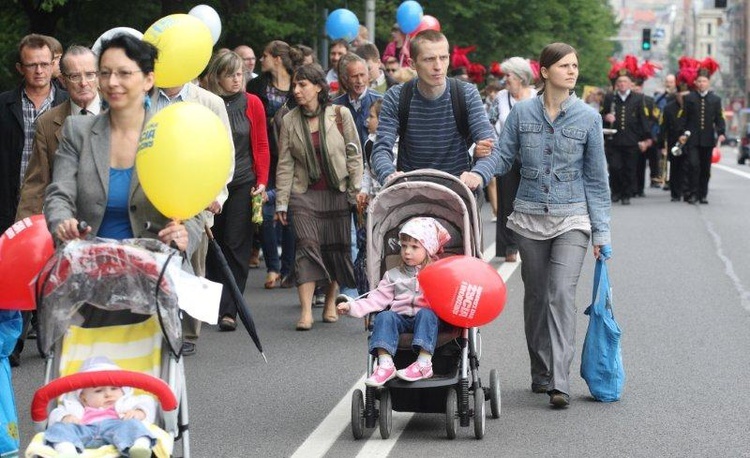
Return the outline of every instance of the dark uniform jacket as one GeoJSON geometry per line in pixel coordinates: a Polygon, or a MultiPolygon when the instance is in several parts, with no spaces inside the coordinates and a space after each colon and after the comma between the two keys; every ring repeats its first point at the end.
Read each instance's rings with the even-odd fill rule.
{"type": "MultiPolygon", "coordinates": [[[[14,223],[19,199],[21,158],[24,145],[24,133],[21,95],[22,85],[14,89],[0,94],[0,232],[4,231],[14,223]]],[[[68,99],[68,92],[57,89],[51,106],[56,106],[68,99]]]]}
{"type": "Polygon", "coordinates": [[[613,146],[637,146],[638,142],[651,138],[651,122],[650,120],[651,112],[646,105],[644,96],[631,91],[624,103],[617,92],[607,94],[601,107],[602,112],[602,116],[612,112],[615,114],[615,122],[610,126],[605,122],[603,127],[610,127],[618,131],[608,140],[607,144],[613,146]]]}
{"type": "Polygon", "coordinates": [[[708,92],[704,97],[696,92],[692,92],[685,97],[684,102],[685,119],[686,129],[691,131],[691,136],[688,140],[687,145],[701,147],[715,147],[717,136],[725,134],[725,122],[721,105],[721,99],[712,92],[708,92]]]}
{"type": "Polygon", "coordinates": [[[664,108],[661,115],[660,124],[660,133],[658,141],[658,147],[662,148],[666,147],[667,151],[671,150],[678,140],[680,136],[684,134],[685,130],[685,121],[684,112],[674,97],[664,108]]]}

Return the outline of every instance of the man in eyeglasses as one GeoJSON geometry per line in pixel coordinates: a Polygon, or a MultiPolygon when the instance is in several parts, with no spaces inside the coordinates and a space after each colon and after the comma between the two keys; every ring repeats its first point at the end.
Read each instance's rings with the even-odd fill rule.
{"type": "Polygon", "coordinates": [[[234,48],[234,52],[240,56],[243,60],[244,69],[246,83],[259,75],[253,71],[257,62],[256,56],[252,48],[246,45],[240,45],[234,48]]]}
{"type": "MultiPolygon", "coordinates": [[[[31,34],[22,38],[19,44],[16,68],[23,80],[17,88],[0,94],[0,233],[4,231],[13,224],[18,206],[20,186],[26,171],[31,154],[37,119],[41,114],[65,101],[69,95],[63,90],[57,89],[51,85],[53,57],[50,45],[43,35],[31,34]]],[[[24,343],[19,339],[19,344],[10,359],[11,365],[17,366],[19,362],[19,355],[24,343]]],[[[24,321],[28,324],[28,315],[24,321]]]]}
{"type": "Polygon", "coordinates": [[[69,100],[51,109],[38,118],[32,151],[25,177],[21,187],[19,204],[16,216],[17,221],[35,214],[41,213],[45,190],[51,180],[54,156],[58,146],[59,133],[66,118],[71,115],[98,115],[101,108],[101,102],[98,90],[97,67],[97,58],[91,50],[83,46],[73,45],[67,49],[60,60],[60,66],[63,83],[69,94],[69,100]]]}

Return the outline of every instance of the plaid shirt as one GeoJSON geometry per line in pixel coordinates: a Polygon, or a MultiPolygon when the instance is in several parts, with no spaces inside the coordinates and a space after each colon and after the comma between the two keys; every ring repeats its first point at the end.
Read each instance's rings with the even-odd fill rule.
{"type": "Polygon", "coordinates": [[[27,95],[25,89],[22,92],[22,107],[24,135],[24,143],[21,160],[20,177],[19,183],[23,183],[25,173],[29,163],[36,129],[36,122],[39,116],[52,107],[55,94],[55,86],[51,84],[51,89],[47,98],[42,103],[39,109],[37,110],[32,100],[27,95]]]}

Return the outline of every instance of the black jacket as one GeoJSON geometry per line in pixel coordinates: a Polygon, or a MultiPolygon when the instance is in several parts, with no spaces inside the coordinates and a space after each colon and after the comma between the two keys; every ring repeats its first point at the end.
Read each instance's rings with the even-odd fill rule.
{"type": "Polygon", "coordinates": [[[684,112],[675,98],[665,106],[661,114],[660,125],[660,132],[658,142],[658,148],[666,148],[668,152],[675,145],[679,138],[685,131],[685,121],[684,112]]]}
{"type": "MultiPolygon", "coordinates": [[[[0,232],[4,231],[14,223],[19,198],[21,159],[24,143],[23,117],[21,95],[22,85],[14,89],[0,93],[0,232]]],[[[68,93],[62,90],[56,89],[52,106],[56,106],[68,99],[68,93]]]]}
{"type": "Polygon", "coordinates": [[[651,138],[651,125],[650,116],[651,112],[647,108],[643,94],[638,94],[631,91],[624,103],[617,93],[611,93],[607,94],[601,107],[602,112],[602,116],[612,112],[615,114],[615,122],[610,125],[605,122],[603,127],[609,127],[617,130],[617,133],[612,136],[607,142],[608,145],[615,146],[637,146],[638,142],[651,138]]]}
{"type": "Polygon", "coordinates": [[[708,92],[704,97],[700,96],[697,92],[692,92],[684,98],[684,105],[686,129],[691,131],[691,136],[688,140],[687,144],[691,146],[704,147],[715,147],[717,136],[725,134],[725,122],[721,105],[721,99],[712,92],[708,92]]]}

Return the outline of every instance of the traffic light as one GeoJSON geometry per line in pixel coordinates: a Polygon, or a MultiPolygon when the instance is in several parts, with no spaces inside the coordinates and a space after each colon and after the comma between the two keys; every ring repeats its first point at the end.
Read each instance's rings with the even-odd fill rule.
{"type": "Polygon", "coordinates": [[[644,51],[650,51],[652,47],[651,30],[650,28],[644,28],[642,31],[642,40],[641,49],[644,51]]]}

